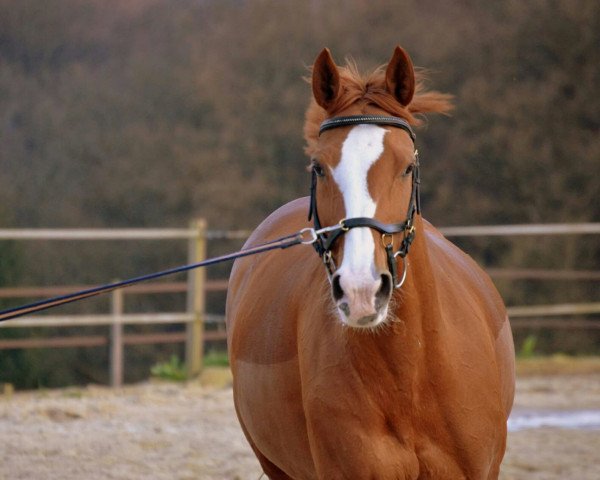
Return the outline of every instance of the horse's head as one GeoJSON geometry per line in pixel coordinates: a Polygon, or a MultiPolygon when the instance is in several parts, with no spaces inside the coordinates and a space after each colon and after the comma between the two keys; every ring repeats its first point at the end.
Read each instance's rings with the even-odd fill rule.
{"type": "Polygon", "coordinates": [[[308,111],[305,132],[308,144],[307,151],[312,158],[313,185],[311,211],[317,227],[337,225],[342,219],[350,219],[341,230],[334,231],[322,237],[316,246],[329,270],[333,298],[341,321],[351,327],[372,328],[384,322],[388,316],[388,306],[394,289],[403,279],[406,269],[403,255],[398,254],[404,247],[407,251],[414,234],[414,216],[418,211],[418,164],[411,125],[418,123],[413,113],[449,110],[448,97],[438,94],[424,94],[413,109],[416,82],[412,62],[404,50],[398,46],[386,69],[379,69],[366,78],[360,77],[353,66],[337,68],[327,48],[316,59],[312,73],[313,103],[308,111]]]}

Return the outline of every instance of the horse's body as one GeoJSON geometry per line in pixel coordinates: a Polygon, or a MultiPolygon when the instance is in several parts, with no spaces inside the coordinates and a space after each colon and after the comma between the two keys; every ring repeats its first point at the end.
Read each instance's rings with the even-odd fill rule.
{"type": "MultiPolygon", "coordinates": [[[[514,394],[514,356],[512,338],[503,303],[487,275],[471,259],[443,237],[433,226],[417,216],[415,220],[416,236],[408,257],[409,269],[405,284],[393,293],[388,320],[372,329],[356,329],[343,324],[337,317],[322,262],[311,248],[301,247],[237,260],[231,276],[227,306],[229,350],[234,380],[234,398],[239,421],[266,474],[272,479],[496,479],[505,448],[507,419],[514,394]]],[[[247,242],[253,245],[307,227],[308,201],[305,197],[285,205],[266,219],[247,242]]]]}

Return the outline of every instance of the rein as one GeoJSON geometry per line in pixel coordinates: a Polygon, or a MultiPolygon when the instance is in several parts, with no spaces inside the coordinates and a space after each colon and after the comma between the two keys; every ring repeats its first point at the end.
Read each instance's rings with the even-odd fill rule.
{"type": "MultiPolygon", "coordinates": [[[[386,224],[381,222],[374,218],[364,217],[358,217],[340,220],[339,225],[323,228],[318,214],[316,190],[318,182],[318,174],[315,168],[312,169],[310,196],[310,204],[308,216],[309,221],[313,220],[314,228],[317,238],[313,245],[317,253],[321,258],[327,270],[330,281],[335,272],[336,267],[331,250],[336,240],[353,228],[371,228],[382,234],[382,243],[386,252],[388,267],[393,279],[395,288],[400,288],[406,279],[407,269],[406,257],[415,236],[414,217],[415,213],[420,214],[420,168],[418,152],[415,148],[414,155],[415,159],[413,165],[411,194],[406,218],[402,223],[386,224]],[[399,249],[395,253],[393,247],[393,236],[396,232],[403,234],[399,249]],[[399,278],[396,258],[402,258],[403,266],[402,273],[399,278]]],[[[416,139],[416,135],[407,121],[399,117],[375,115],[354,115],[348,116],[334,117],[326,120],[320,125],[319,135],[328,130],[341,127],[363,124],[382,125],[400,128],[408,133],[414,144],[416,139]]]]}

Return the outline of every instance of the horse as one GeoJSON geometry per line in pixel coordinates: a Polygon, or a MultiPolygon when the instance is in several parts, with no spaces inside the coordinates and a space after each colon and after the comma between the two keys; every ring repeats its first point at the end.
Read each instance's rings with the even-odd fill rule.
{"type": "Polygon", "coordinates": [[[226,322],[235,409],[242,429],[263,470],[270,479],[497,479],[506,444],[507,420],[514,399],[514,348],[507,312],[498,291],[481,268],[420,215],[420,165],[413,132],[425,113],[447,113],[452,107],[451,96],[425,89],[421,71],[416,72],[408,54],[398,45],[389,63],[363,76],[352,61],[337,67],[328,49],[321,51],[312,68],[312,96],[305,122],[306,153],[310,156],[311,195],[285,204],[265,219],[246,241],[249,246],[304,228],[314,234],[314,248],[299,247],[236,260],[230,277],[226,307],[226,322]]]}

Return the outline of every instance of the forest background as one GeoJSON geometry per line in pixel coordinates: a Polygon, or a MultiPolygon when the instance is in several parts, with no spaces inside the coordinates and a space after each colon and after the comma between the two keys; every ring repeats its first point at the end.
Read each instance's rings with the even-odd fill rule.
{"type": "MultiPolygon", "coordinates": [[[[339,65],[349,55],[365,70],[387,62],[397,43],[409,51],[416,65],[428,68],[431,88],[455,95],[456,108],[451,117],[432,117],[417,132],[422,161],[424,216],[437,226],[459,225],[596,222],[600,220],[600,135],[600,2],[593,0],[504,0],[489,2],[466,0],[333,0],[287,1],[265,0],[0,0],[0,227],[186,227],[192,218],[204,217],[214,229],[252,228],[280,204],[307,193],[309,181],[301,131],[310,95],[306,69],[325,45],[331,49],[339,65]]],[[[0,286],[99,283],[185,263],[185,249],[165,241],[138,243],[0,242],[0,286]]],[[[464,239],[459,244],[486,266],[597,270],[600,250],[596,237],[464,239]]],[[[106,353],[88,349],[1,351],[0,380],[25,387],[106,381],[106,353]]],[[[597,282],[500,281],[499,286],[508,305],[591,301],[597,294],[597,282]]],[[[599,353],[600,335],[587,332],[568,334],[539,331],[541,348],[572,353],[599,353]]],[[[172,354],[174,346],[139,347],[128,356],[128,376],[133,380],[147,376],[150,359],[172,354]]],[[[154,311],[184,300],[144,298],[129,307],[154,311]]],[[[2,330],[2,336],[47,335],[52,330],[2,330]]],[[[91,312],[107,308],[101,301],[91,301],[72,309],[91,312]]],[[[222,310],[223,296],[210,299],[209,308],[222,310]]],[[[209,273],[222,278],[228,272],[223,267],[209,273]]]]}

